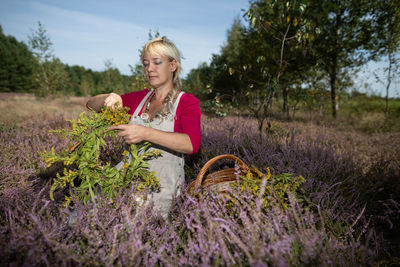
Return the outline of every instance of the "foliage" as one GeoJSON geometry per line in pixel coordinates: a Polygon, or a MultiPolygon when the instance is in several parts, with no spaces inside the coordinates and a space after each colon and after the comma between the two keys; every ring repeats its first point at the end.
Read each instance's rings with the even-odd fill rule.
{"type": "Polygon", "coordinates": [[[206,62],[202,62],[197,68],[191,70],[183,81],[183,86],[184,90],[196,96],[201,102],[205,102],[213,97],[212,93],[213,93],[212,87],[214,75],[213,70],[206,62]]]}
{"type": "Polygon", "coordinates": [[[106,146],[105,138],[108,136],[114,136],[116,133],[106,129],[112,125],[125,124],[129,123],[129,115],[124,108],[103,108],[101,113],[93,112],[89,118],[84,112],[79,117],[76,121],[72,119],[72,130],[69,131],[64,129],[53,131],[60,134],[65,138],[68,137],[71,143],[76,144],[63,152],[56,154],[53,147],[50,152],[43,152],[43,158],[48,167],[57,162],[62,162],[65,167],[61,176],[58,172],[50,191],[50,197],[54,200],[53,193],[58,187],[62,189],[70,185],[73,192],[70,197],[65,197],[67,205],[71,201],[71,197],[87,202],[89,198],[95,203],[95,192],[100,188],[100,193],[110,199],[116,198],[119,189],[127,187],[132,183],[135,183],[139,192],[145,190],[157,190],[159,187],[159,181],[155,174],[145,169],[150,165],[145,161],[152,157],[160,154],[154,151],[145,151],[150,143],[146,143],[141,145],[131,144],[129,151],[124,151],[122,156],[129,156],[123,158],[124,166],[119,170],[111,166],[110,162],[102,163],[100,159],[100,150],[106,146]],[[75,187],[76,182],[80,185],[75,187]]]}
{"type": "Polygon", "coordinates": [[[376,1],[311,1],[310,8],[315,11],[313,20],[321,33],[315,38],[313,45],[313,50],[318,60],[318,67],[325,72],[328,78],[331,94],[331,105],[332,115],[336,118],[339,107],[339,91],[347,88],[344,84],[340,84],[344,79],[348,79],[350,74],[349,69],[353,69],[365,63],[368,59],[367,50],[376,45],[376,39],[370,34],[376,30],[376,24],[372,23],[373,18],[372,13],[374,9],[373,5],[376,1]]]}
{"type": "Polygon", "coordinates": [[[58,58],[54,58],[50,61],[46,61],[40,66],[38,72],[34,73],[35,81],[39,83],[39,91],[35,92],[37,96],[44,97],[52,95],[68,95],[68,84],[69,78],[67,73],[62,62],[58,58]]]}
{"type": "Polygon", "coordinates": [[[28,92],[32,90],[33,83],[32,74],[32,67],[34,59],[26,44],[22,42],[18,42],[13,36],[5,36],[0,25],[0,92],[28,92]]]}
{"type": "MultiPolygon", "coordinates": [[[[288,118],[291,107],[293,115],[299,106],[304,105],[310,109],[310,102],[317,102],[319,112],[324,104],[318,101],[330,101],[333,118],[337,115],[340,97],[347,89],[352,88],[354,75],[363,64],[383,54],[387,55],[389,45],[385,51],[384,39],[392,47],[391,51],[396,52],[398,31],[396,1],[322,1],[281,1],[251,1],[244,15],[248,22],[248,26],[243,26],[240,20],[236,17],[227,34],[227,40],[219,54],[213,55],[210,65],[202,65],[192,71],[187,77],[190,90],[197,90],[198,94],[204,101],[219,98],[222,104],[229,102],[241,109],[248,108],[250,113],[259,121],[260,129],[263,128],[264,120],[271,116],[271,105],[275,99],[282,98],[282,110],[288,118]],[[307,88],[311,79],[313,84],[324,84],[324,88],[307,88]],[[327,89],[330,91],[330,98],[325,97],[327,89]],[[317,99],[311,99],[314,95],[317,99]],[[302,91],[306,87],[307,91],[302,91]]],[[[385,70],[385,74],[396,75],[394,60],[394,53],[388,61],[392,67],[385,70]]]]}
{"type": "Polygon", "coordinates": [[[299,84],[307,75],[308,70],[315,65],[315,60],[310,52],[313,39],[319,33],[311,21],[310,16],[309,1],[274,1],[270,2],[260,1],[252,1],[246,15],[250,23],[249,29],[258,34],[253,34],[252,38],[260,39],[266,43],[257,52],[257,61],[260,56],[262,64],[259,72],[263,75],[257,80],[267,80],[271,77],[279,86],[277,87],[282,95],[283,103],[282,111],[289,115],[288,95],[292,86],[299,84]]]}
{"type": "Polygon", "coordinates": [[[387,64],[383,70],[383,74],[382,76],[375,74],[376,80],[384,86],[386,90],[385,102],[385,112],[388,117],[389,113],[389,91],[392,83],[399,74],[400,72],[400,53],[399,49],[400,45],[400,14],[397,7],[399,3],[396,1],[389,1],[387,0],[376,3],[375,10],[375,22],[379,30],[371,34],[377,35],[376,39],[380,44],[373,50],[377,52],[377,58],[382,60],[387,64]],[[388,59],[384,60],[385,55],[388,59]]]}
{"type": "Polygon", "coordinates": [[[228,102],[223,103],[220,96],[218,92],[214,99],[210,99],[202,103],[202,109],[211,116],[216,116],[223,117],[227,116],[230,111],[228,110],[232,108],[232,105],[228,102]]]}
{"type": "Polygon", "coordinates": [[[211,66],[214,70],[211,88],[215,91],[213,95],[219,94],[220,99],[228,99],[235,105],[239,105],[246,108],[258,122],[261,135],[266,119],[270,117],[273,100],[281,94],[283,101],[283,111],[288,114],[289,103],[288,99],[290,90],[297,85],[301,84],[308,71],[315,63],[310,52],[310,42],[315,34],[315,27],[311,26],[307,1],[252,1],[245,15],[249,23],[248,27],[242,26],[240,20],[236,19],[227,35],[227,43],[221,50],[221,55],[214,55],[211,66]]]}
{"type": "Polygon", "coordinates": [[[115,92],[119,94],[123,93],[122,82],[122,77],[119,71],[114,65],[111,59],[106,59],[104,63],[105,67],[105,69],[104,73],[101,77],[100,85],[101,85],[100,91],[97,93],[108,93],[115,92]]]}
{"type": "MultiPolygon", "coordinates": [[[[245,193],[249,193],[259,202],[258,204],[262,209],[266,210],[271,208],[273,204],[272,203],[276,204],[283,209],[288,209],[290,204],[289,197],[290,194],[295,194],[300,199],[300,194],[305,191],[300,187],[306,180],[301,176],[294,177],[293,174],[287,173],[273,175],[272,176],[268,167],[266,176],[258,171],[257,173],[249,172],[244,176],[240,176],[239,182],[233,182],[231,186],[239,189],[239,194],[245,193]]],[[[233,198],[232,205],[234,208],[235,201],[233,198]]]]}
{"type": "Polygon", "coordinates": [[[69,66],[61,62],[53,53],[53,44],[48,33],[42,23],[38,21],[38,28],[32,31],[28,37],[29,41],[29,47],[22,42],[18,42],[13,36],[5,36],[1,28],[0,39],[1,58],[0,69],[0,91],[7,92],[34,92],[37,96],[44,97],[57,94],[62,95],[91,95],[115,91],[121,93],[142,89],[143,85],[140,86],[132,82],[139,79],[139,73],[132,73],[132,76],[123,75],[119,71],[112,63],[111,58],[105,61],[105,71],[93,71],[80,66],[69,66]]]}
{"type": "Polygon", "coordinates": [[[233,22],[233,23],[227,34],[227,42],[221,49],[221,55],[213,55],[211,64],[210,65],[211,71],[208,71],[210,78],[209,80],[214,91],[209,93],[215,97],[217,93],[224,100],[231,100],[232,103],[237,104],[239,95],[245,92],[247,86],[246,81],[242,81],[241,77],[237,75],[232,75],[232,71],[243,68],[241,67],[246,64],[247,60],[243,56],[243,47],[246,43],[245,32],[245,28],[237,17],[233,22]]]}
{"type": "Polygon", "coordinates": [[[47,61],[49,61],[54,57],[53,53],[52,48],[53,43],[51,41],[46,30],[39,20],[38,22],[38,27],[36,31],[31,30],[31,34],[29,37],[29,43],[33,53],[35,57],[39,62],[41,64],[47,61]]]}
{"type": "Polygon", "coordinates": [[[146,88],[150,88],[150,84],[149,84],[144,72],[144,68],[142,64],[135,64],[135,67],[134,67],[130,65],[129,66],[131,73],[131,82],[129,86],[129,90],[132,91],[142,90],[142,89],[146,88]]]}
{"type": "Polygon", "coordinates": [[[45,97],[56,94],[61,92],[65,94],[68,82],[68,76],[61,61],[53,55],[52,48],[52,43],[43,25],[38,21],[38,29],[32,32],[29,38],[29,44],[35,58],[35,63],[33,66],[33,78],[37,89],[35,92],[38,97],[45,97]]]}

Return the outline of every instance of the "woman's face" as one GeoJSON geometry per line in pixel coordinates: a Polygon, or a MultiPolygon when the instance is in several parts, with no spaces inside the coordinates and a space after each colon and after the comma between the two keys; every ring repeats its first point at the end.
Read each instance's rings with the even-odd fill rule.
{"type": "Polygon", "coordinates": [[[151,86],[156,89],[156,88],[164,86],[172,86],[173,73],[176,69],[176,60],[169,61],[168,57],[155,54],[145,53],[143,60],[143,64],[146,76],[151,86]]]}

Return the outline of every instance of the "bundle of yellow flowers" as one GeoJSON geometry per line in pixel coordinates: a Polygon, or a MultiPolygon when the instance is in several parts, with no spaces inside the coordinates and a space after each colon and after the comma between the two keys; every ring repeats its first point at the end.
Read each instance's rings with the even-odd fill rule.
{"type": "MultiPolygon", "coordinates": [[[[251,194],[256,198],[260,198],[261,202],[261,207],[265,209],[271,206],[271,200],[276,202],[282,209],[287,209],[289,204],[289,194],[294,194],[299,200],[304,192],[301,186],[305,181],[304,177],[300,176],[296,176],[290,173],[276,174],[272,175],[269,168],[267,168],[267,174],[263,176],[249,172],[245,176],[241,176],[237,183],[235,180],[231,185],[234,188],[238,188],[240,193],[247,192],[251,194]]],[[[253,166],[254,169],[257,169],[253,166]]]]}
{"type": "Polygon", "coordinates": [[[69,138],[70,144],[73,144],[64,151],[56,154],[53,148],[49,151],[44,151],[41,155],[48,167],[57,162],[63,163],[65,167],[62,173],[58,173],[54,179],[50,192],[50,197],[54,200],[53,192],[57,189],[62,189],[70,185],[72,195],[65,195],[66,205],[70,203],[72,196],[87,203],[90,198],[95,203],[95,192],[100,194],[111,200],[115,197],[120,189],[127,187],[132,183],[136,184],[137,192],[145,190],[158,190],[160,186],[159,180],[154,173],[149,171],[147,160],[160,154],[153,150],[148,150],[149,143],[144,143],[139,145],[133,144],[129,145],[129,149],[124,151],[123,155],[124,166],[119,170],[111,166],[110,162],[104,163],[100,160],[101,149],[107,145],[105,139],[108,135],[113,138],[117,137],[117,132],[107,130],[111,125],[125,124],[129,123],[130,116],[125,108],[116,106],[104,108],[99,113],[91,111],[88,116],[85,112],[81,113],[77,120],[70,120],[72,126],[70,130],[63,129],[51,131],[60,134],[65,138],[69,138]]]}

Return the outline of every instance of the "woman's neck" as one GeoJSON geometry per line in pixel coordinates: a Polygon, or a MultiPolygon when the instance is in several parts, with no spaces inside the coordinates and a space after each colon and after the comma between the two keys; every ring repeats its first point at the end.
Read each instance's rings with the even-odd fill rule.
{"type": "Polygon", "coordinates": [[[154,93],[155,91],[155,100],[158,101],[163,101],[167,96],[169,92],[173,90],[172,84],[171,86],[168,86],[155,88],[154,93]]]}

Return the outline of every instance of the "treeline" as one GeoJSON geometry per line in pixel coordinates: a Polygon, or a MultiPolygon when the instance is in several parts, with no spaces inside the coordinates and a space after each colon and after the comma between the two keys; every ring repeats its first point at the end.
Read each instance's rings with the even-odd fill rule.
{"type": "Polygon", "coordinates": [[[227,39],[219,54],[213,54],[210,64],[205,63],[192,70],[187,77],[185,85],[217,111],[224,115],[224,107],[246,108],[252,115],[258,119],[261,127],[271,111],[272,104],[280,103],[282,112],[289,117],[300,107],[318,112],[324,106],[328,105],[333,116],[338,116],[340,97],[348,97],[351,90],[359,91],[354,86],[354,79],[359,69],[370,61],[385,61],[384,76],[375,78],[386,88],[386,112],[388,112],[389,89],[395,77],[399,75],[400,15],[399,10],[400,0],[317,0],[273,1],[253,0],[244,15],[244,21],[237,18],[228,32],[227,39]]]}
{"type": "Polygon", "coordinates": [[[114,66],[111,60],[105,60],[105,71],[94,71],[81,66],[65,64],[52,53],[52,44],[42,24],[38,22],[38,29],[29,36],[29,44],[18,41],[13,36],[4,34],[0,25],[0,92],[35,93],[37,96],[44,97],[51,95],[74,95],[78,96],[114,92],[122,93],[141,89],[145,87],[146,83],[143,74],[143,68],[139,65],[131,66],[131,75],[124,75],[114,66]]]}
{"type": "MultiPolygon", "coordinates": [[[[260,130],[271,113],[271,107],[279,104],[284,115],[288,117],[293,116],[300,107],[310,112],[319,112],[328,106],[334,118],[338,115],[341,99],[351,96],[349,91],[361,91],[353,87],[357,71],[371,61],[385,62],[384,75],[375,77],[386,89],[386,102],[385,113],[389,112],[389,92],[395,78],[399,76],[400,64],[399,48],[400,44],[400,0],[280,0],[274,1],[252,0],[244,14],[244,24],[240,18],[235,19],[227,35],[227,39],[219,54],[214,54],[210,63],[203,63],[189,73],[183,82],[185,91],[192,93],[200,99],[204,110],[225,116],[233,107],[241,111],[245,110],[259,121],[260,130]]],[[[0,26],[0,92],[32,92],[39,96],[45,96],[57,94],[78,95],[91,95],[113,91],[120,93],[142,89],[147,85],[141,64],[131,66],[131,75],[122,75],[109,59],[105,61],[105,70],[98,72],[79,66],[69,66],[61,62],[52,52],[52,43],[40,21],[37,28],[29,37],[29,45],[17,41],[13,36],[5,36],[0,26]]]]}

